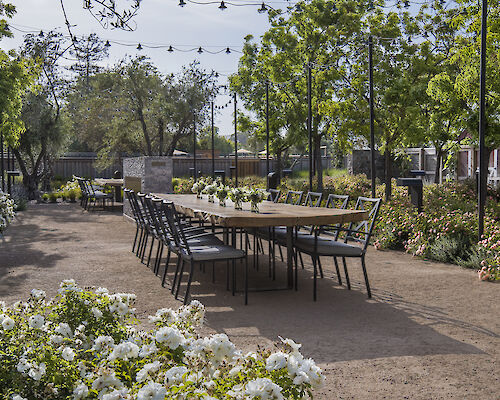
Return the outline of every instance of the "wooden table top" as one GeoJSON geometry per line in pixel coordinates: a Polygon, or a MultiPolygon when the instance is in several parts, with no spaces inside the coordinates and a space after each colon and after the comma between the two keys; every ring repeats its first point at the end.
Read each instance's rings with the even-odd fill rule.
{"type": "Polygon", "coordinates": [[[109,186],[123,186],[124,182],[124,179],[118,178],[97,178],[93,180],[99,185],[104,186],[108,185],[109,186]]]}
{"type": "Polygon", "coordinates": [[[169,194],[153,193],[156,197],[173,202],[178,212],[193,217],[200,217],[209,222],[226,227],[258,227],[281,226],[314,225],[324,225],[362,221],[368,218],[368,212],[361,210],[346,210],[320,207],[316,208],[263,201],[259,206],[260,213],[251,213],[250,208],[250,203],[243,203],[243,210],[235,210],[232,202],[228,198],[226,207],[220,206],[217,198],[215,203],[210,203],[206,198],[198,199],[195,194],[169,194]]]}

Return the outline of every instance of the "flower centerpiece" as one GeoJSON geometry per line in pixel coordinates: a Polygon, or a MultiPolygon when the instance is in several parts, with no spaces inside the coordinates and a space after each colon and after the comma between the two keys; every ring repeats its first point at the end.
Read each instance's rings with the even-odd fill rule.
{"type": "Polygon", "coordinates": [[[205,181],[203,180],[199,180],[193,184],[192,188],[192,192],[197,194],[197,198],[202,198],[202,193],[206,185],[205,181]]]}
{"type": "Polygon", "coordinates": [[[246,190],[242,188],[236,187],[237,188],[232,188],[229,192],[229,198],[233,201],[235,209],[240,210],[242,209],[242,203],[246,200],[247,194],[246,190]]]}
{"type": "Polygon", "coordinates": [[[269,196],[269,193],[261,189],[251,189],[247,196],[247,197],[251,204],[251,211],[257,213],[259,212],[259,203],[260,203],[269,196]]]}
{"type": "Polygon", "coordinates": [[[226,199],[228,195],[229,191],[229,188],[223,185],[222,186],[218,186],[217,191],[217,197],[219,200],[219,205],[225,207],[226,205],[226,199]]]}
{"type": "Polygon", "coordinates": [[[57,297],[48,300],[44,291],[33,289],[28,301],[18,301],[9,307],[0,302],[0,347],[3,353],[0,365],[0,397],[7,399],[79,399],[204,399],[301,399],[325,381],[322,372],[312,359],[306,358],[300,353],[300,345],[289,339],[282,339],[277,351],[261,350],[244,354],[223,334],[213,334],[204,338],[197,333],[204,320],[205,307],[196,300],[176,310],[164,307],[148,318],[150,322],[147,330],[138,329],[134,310],[135,295],[123,293],[112,294],[107,289],[85,290],[77,286],[73,280],[62,281],[57,297]]]}
{"type": "Polygon", "coordinates": [[[205,193],[208,195],[208,201],[213,203],[214,201],[214,197],[217,191],[218,187],[216,183],[215,182],[211,184],[210,184],[205,187],[204,192],[205,193]]]}

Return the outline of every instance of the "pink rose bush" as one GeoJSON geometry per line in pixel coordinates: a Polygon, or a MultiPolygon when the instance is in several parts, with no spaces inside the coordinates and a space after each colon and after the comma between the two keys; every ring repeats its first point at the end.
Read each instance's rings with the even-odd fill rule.
{"type": "Polygon", "coordinates": [[[7,399],[89,399],[112,400],[180,399],[207,400],[272,399],[279,400],[312,398],[312,390],[322,385],[324,378],[321,370],[312,359],[305,358],[299,351],[300,345],[289,339],[282,339],[277,353],[261,349],[256,353],[242,354],[224,333],[201,337],[196,332],[203,325],[205,309],[197,300],[176,310],[168,308],[161,309],[149,318],[152,328],[148,330],[137,329],[135,314],[135,295],[123,293],[111,294],[107,289],[87,290],[78,287],[73,280],[62,281],[57,297],[49,300],[42,290],[33,290],[28,301],[18,301],[9,307],[0,303],[0,397],[7,399]]]}

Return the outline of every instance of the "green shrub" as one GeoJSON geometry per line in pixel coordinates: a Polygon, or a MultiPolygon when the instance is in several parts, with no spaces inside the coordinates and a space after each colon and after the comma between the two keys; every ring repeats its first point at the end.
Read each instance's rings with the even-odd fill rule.
{"type": "Polygon", "coordinates": [[[56,203],[59,196],[58,193],[54,192],[50,192],[48,196],[48,199],[50,203],[56,203]]]}
{"type": "Polygon", "coordinates": [[[15,205],[14,207],[16,212],[25,211],[27,208],[27,200],[23,198],[18,198],[20,199],[15,200],[15,205]]]}
{"type": "Polygon", "coordinates": [[[69,191],[68,189],[67,195],[70,201],[71,202],[75,202],[76,200],[77,195],[77,191],[74,189],[70,189],[69,191]]]}
{"type": "Polygon", "coordinates": [[[49,194],[47,193],[43,193],[41,197],[42,201],[47,202],[49,199],[49,194]]]}

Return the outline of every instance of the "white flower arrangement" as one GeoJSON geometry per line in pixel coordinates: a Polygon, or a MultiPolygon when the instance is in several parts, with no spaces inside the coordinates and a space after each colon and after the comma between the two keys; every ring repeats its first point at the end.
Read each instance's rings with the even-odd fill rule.
{"type": "Polygon", "coordinates": [[[236,188],[232,188],[229,192],[229,198],[233,201],[235,209],[242,209],[242,204],[247,198],[247,190],[243,189],[244,188],[234,187],[236,188]]]}
{"type": "Polygon", "coordinates": [[[224,185],[220,185],[222,186],[218,186],[217,190],[216,195],[219,200],[219,205],[222,206],[226,206],[226,199],[228,196],[230,189],[230,188],[224,185]]]}
{"type": "Polygon", "coordinates": [[[7,227],[13,219],[15,217],[15,213],[14,209],[15,205],[14,202],[7,193],[5,193],[0,190],[0,236],[7,227]]]}
{"type": "Polygon", "coordinates": [[[208,195],[208,201],[210,202],[214,202],[214,197],[217,191],[218,187],[216,182],[215,182],[211,184],[210,184],[205,187],[204,192],[205,193],[208,195]]]}
{"type": "Polygon", "coordinates": [[[259,212],[259,204],[269,196],[269,193],[261,189],[256,189],[254,188],[249,191],[247,195],[248,201],[250,201],[251,205],[251,211],[254,212],[259,212]]]}
{"type": "Polygon", "coordinates": [[[203,191],[206,186],[206,182],[202,179],[200,179],[193,184],[192,189],[191,189],[193,193],[196,193],[198,198],[201,198],[201,195],[203,191]]]}
{"type": "Polygon", "coordinates": [[[256,399],[303,399],[312,396],[312,389],[323,384],[324,376],[313,360],[304,358],[299,351],[300,345],[289,339],[281,339],[281,350],[277,352],[261,351],[244,355],[234,345],[224,333],[201,338],[195,331],[203,324],[205,308],[198,300],[177,310],[161,309],[148,319],[155,327],[149,330],[140,330],[135,327],[134,308],[135,296],[128,294],[111,294],[105,289],[87,291],[80,288],[72,280],[62,281],[58,296],[47,301],[43,291],[33,291],[28,301],[16,303],[10,307],[0,304],[0,348],[3,352],[0,367],[0,397],[16,400],[35,398],[66,399],[100,399],[104,400],[137,399],[202,399],[207,400],[224,399],[233,400],[256,399]]]}

